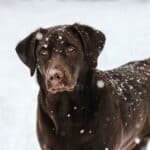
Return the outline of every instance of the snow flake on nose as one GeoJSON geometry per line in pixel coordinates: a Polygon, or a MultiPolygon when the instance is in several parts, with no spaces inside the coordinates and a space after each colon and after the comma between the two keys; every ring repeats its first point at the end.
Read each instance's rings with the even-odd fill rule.
{"type": "Polygon", "coordinates": [[[100,88],[104,88],[105,84],[103,80],[98,80],[97,83],[97,87],[100,88]]]}
{"type": "Polygon", "coordinates": [[[85,130],[83,129],[81,129],[80,132],[80,134],[84,134],[85,130]]]}
{"type": "Polygon", "coordinates": [[[37,32],[35,37],[37,40],[41,40],[43,38],[43,34],[41,32],[37,32]]]}
{"type": "Polygon", "coordinates": [[[111,119],[108,117],[106,117],[106,121],[109,122],[110,122],[111,119]]]}
{"type": "Polygon", "coordinates": [[[140,144],[141,141],[140,138],[139,139],[138,137],[134,139],[134,141],[136,144],[140,144]]]}
{"type": "Polygon", "coordinates": [[[49,74],[50,75],[52,76],[56,74],[57,73],[57,69],[50,69],[49,74]]]}

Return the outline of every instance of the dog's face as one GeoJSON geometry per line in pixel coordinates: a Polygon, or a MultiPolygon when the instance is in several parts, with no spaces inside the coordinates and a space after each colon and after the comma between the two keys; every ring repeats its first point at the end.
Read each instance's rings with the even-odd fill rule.
{"type": "Polygon", "coordinates": [[[75,87],[78,81],[78,79],[81,73],[86,68],[96,68],[97,58],[99,53],[102,49],[105,41],[105,37],[103,33],[92,28],[84,25],[74,24],[75,25],[58,26],[47,29],[40,29],[34,32],[18,44],[16,48],[18,54],[22,61],[29,67],[31,71],[31,76],[37,68],[41,75],[46,88],[48,92],[53,93],[61,92],[66,91],[72,91],[75,87]]]}
{"type": "MultiPolygon", "coordinates": [[[[42,40],[40,40],[36,51],[36,55],[38,62],[37,61],[38,68],[44,78],[46,87],[49,92],[54,93],[64,91],[72,91],[74,88],[76,84],[79,73],[84,65],[84,56],[83,49],[81,41],[76,33],[70,28],[62,29],[62,27],[57,28],[59,29],[52,30],[43,36],[42,40]]],[[[37,35],[40,34],[41,33],[37,33],[37,35]]]]}

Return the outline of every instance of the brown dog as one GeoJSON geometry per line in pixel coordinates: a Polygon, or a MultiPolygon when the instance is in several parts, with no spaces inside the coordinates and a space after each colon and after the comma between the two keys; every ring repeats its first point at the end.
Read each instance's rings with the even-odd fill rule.
{"type": "Polygon", "coordinates": [[[57,26],[46,29],[40,29],[32,33],[17,45],[16,50],[20,58],[31,70],[31,75],[33,75],[36,69],[37,74],[37,78],[40,88],[38,99],[37,131],[40,144],[42,150],[123,150],[140,149],[145,146],[150,135],[150,59],[140,61],[132,62],[111,71],[99,71],[95,69],[97,62],[97,57],[103,48],[105,41],[105,37],[103,33],[85,25],[75,24],[71,25],[57,26]]]}

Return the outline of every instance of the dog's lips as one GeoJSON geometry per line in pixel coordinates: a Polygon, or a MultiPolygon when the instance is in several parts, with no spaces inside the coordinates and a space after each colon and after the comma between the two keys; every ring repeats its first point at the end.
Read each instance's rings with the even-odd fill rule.
{"type": "Polygon", "coordinates": [[[61,87],[53,88],[48,89],[48,92],[55,94],[55,93],[67,91],[70,92],[68,91],[73,91],[75,86],[67,87],[69,86],[59,86],[61,87]]]}
{"type": "Polygon", "coordinates": [[[45,82],[47,91],[54,94],[54,93],[67,91],[70,92],[68,91],[73,91],[76,86],[76,80],[75,76],[71,74],[68,70],[63,71],[64,73],[64,79],[61,81],[57,83],[58,82],[54,83],[54,81],[52,85],[51,83],[53,82],[49,81],[49,77],[47,75],[46,78],[45,82]]]}
{"type": "Polygon", "coordinates": [[[67,92],[72,91],[73,91],[76,85],[76,83],[72,84],[64,85],[64,83],[57,85],[53,87],[49,86],[47,89],[47,91],[54,94],[60,92],[69,91],[67,92]]]}

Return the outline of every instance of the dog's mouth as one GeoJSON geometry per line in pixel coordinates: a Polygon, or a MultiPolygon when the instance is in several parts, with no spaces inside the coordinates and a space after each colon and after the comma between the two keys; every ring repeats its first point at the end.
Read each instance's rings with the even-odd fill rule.
{"type": "Polygon", "coordinates": [[[73,91],[76,85],[76,81],[74,77],[72,77],[70,72],[62,70],[54,69],[49,69],[51,70],[47,71],[45,81],[46,87],[48,92],[52,93],[53,94],[60,92],[68,91],[69,92],[73,91]]]}
{"type": "Polygon", "coordinates": [[[70,86],[66,86],[63,84],[61,85],[60,85],[56,87],[48,88],[48,92],[49,92],[53,94],[60,92],[64,92],[65,91],[69,92],[73,91],[75,86],[74,85],[70,86]]]}

